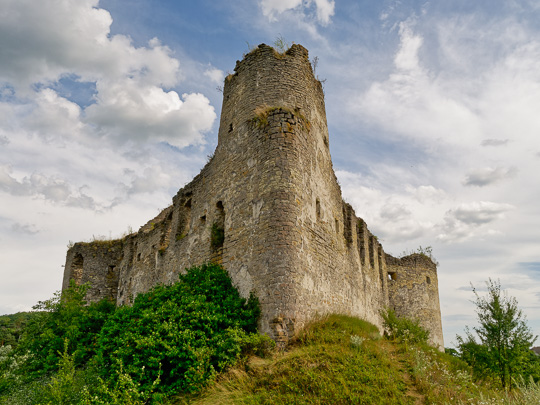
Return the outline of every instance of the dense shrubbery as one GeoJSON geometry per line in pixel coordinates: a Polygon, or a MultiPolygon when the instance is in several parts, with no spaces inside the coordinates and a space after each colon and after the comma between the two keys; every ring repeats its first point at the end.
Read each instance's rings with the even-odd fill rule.
{"type": "Polygon", "coordinates": [[[260,339],[256,331],[258,317],[260,313],[258,302],[253,296],[246,302],[232,285],[226,272],[218,266],[204,266],[192,269],[180,278],[180,282],[170,286],[158,286],[146,294],[138,295],[133,305],[119,308],[105,324],[98,338],[98,354],[97,359],[100,369],[107,373],[119,371],[120,367],[141,382],[144,390],[149,390],[155,379],[160,376],[162,390],[171,392],[188,391],[197,391],[219,371],[235,363],[244,346],[260,339]]]}
{"type": "Polygon", "coordinates": [[[114,304],[104,300],[100,302],[87,305],[84,299],[88,286],[78,286],[73,284],[61,294],[57,292],[52,299],[40,302],[33,308],[37,311],[33,316],[28,325],[19,346],[18,352],[26,352],[32,354],[25,365],[26,371],[33,377],[39,377],[57,369],[66,341],[68,346],[67,350],[74,355],[75,366],[80,366],[86,363],[95,355],[96,341],[102,327],[115,310],[114,304]]]}
{"type": "Polygon", "coordinates": [[[0,404],[3,398],[8,403],[145,403],[152,395],[155,401],[161,397],[159,393],[197,392],[213,379],[216,373],[236,363],[240,357],[250,351],[267,350],[273,343],[270,339],[257,333],[257,320],[260,314],[258,300],[253,296],[248,300],[242,298],[232,284],[225,270],[215,264],[188,269],[176,284],[168,286],[160,285],[148,292],[137,296],[133,305],[118,308],[106,301],[85,306],[84,298],[87,287],[72,285],[69,289],[47,301],[41,302],[34,308],[38,310],[25,330],[20,345],[14,350],[4,348],[0,356],[0,404]],[[62,400],[66,395],[71,399],[62,400]]]}
{"type": "Polygon", "coordinates": [[[395,311],[391,309],[386,310],[381,312],[386,336],[391,339],[406,343],[427,343],[429,338],[429,331],[428,331],[420,325],[419,321],[415,319],[403,318],[396,315],[395,311]]]}

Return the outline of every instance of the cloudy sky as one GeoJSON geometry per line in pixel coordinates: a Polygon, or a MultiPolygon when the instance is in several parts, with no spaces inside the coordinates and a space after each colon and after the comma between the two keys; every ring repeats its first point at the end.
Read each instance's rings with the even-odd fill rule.
{"type": "Polygon", "coordinates": [[[474,326],[475,314],[470,283],[482,288],[488,278],[498,279],[522,307],[535,334],[540,334],[540,5],[534,0],[377,1],[373,0],[206,0],[190,1],[158,0],[0,0],[0,314],[27,310],[39,300],[50,298],[61,286],[66,247],[69,242],[119,236],[144,224],[170,203],[173,194],[199,172],[216,145],[223,79],[241,56],[259,43],[273,44],[278,37],[304,45],[318,61],[316,75],[324,82],[331,151],[344,196],[382,242],[386,251],[395,255],[430,245],[439,263],[439,283],[445,340],[448,347],[466,325],[474,326]]]}

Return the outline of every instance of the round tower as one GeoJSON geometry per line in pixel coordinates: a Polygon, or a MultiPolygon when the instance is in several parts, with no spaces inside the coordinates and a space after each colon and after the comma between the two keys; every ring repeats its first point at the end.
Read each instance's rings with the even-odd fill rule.
{"type": "Polygon", "coordinates": [[[399,259],[387,255],[388,282],[389,302],[390,308],[394,309],[398,316],[419,320],[421,325],[430,332],[430,342],[444,351],[444,346],[438,288],[437,265],[425,254],[416,253],[399,259]]]}
{"type": "Polygon", "coordinates": [[[321,140],[328,146],[328,134],[322,85],[314,76],[307,49],[300,45],[295,44],[284,53],[280,53],[270,46],[261,44],[246,55],[242,61],[237,61],[234,72],[226,77],[223,93],[223,101],[218,141],[217,153],[230,142],[235,133],[235,129],[257,118],[257,115],[267,115],[269,110],[280,108],[290,111],[307,120],[313,129],[320,133],[321,140]]]}

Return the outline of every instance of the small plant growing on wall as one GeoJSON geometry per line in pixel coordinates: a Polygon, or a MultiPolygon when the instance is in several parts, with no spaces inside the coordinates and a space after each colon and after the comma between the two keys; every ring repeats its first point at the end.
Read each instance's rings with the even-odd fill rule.
{"type": "Polygon", "coordinates": [[[214,222],[211,228],[211,244],[212,248],[216,249],[222,247],[224,242],[224,228],[218,225],[220,224],[214,222]]]}
{"type": "Polygon", "coordinates": [[[275,49],[281,54],[283,54],[290,48],[290,44],[286,41],[282,35],[280,34],[276,39],[273,44],[275,49]]]}

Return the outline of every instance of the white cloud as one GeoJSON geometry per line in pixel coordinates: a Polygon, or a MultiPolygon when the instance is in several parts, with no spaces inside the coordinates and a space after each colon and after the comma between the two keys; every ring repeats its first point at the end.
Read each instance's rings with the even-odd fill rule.
{"type": "Polygon", "coordinates": [[[73,192],[72,188],[68,182],[62,179],[49,176],[35,172],[28,176],[24,176],[20,181],[12,176],[12,168],[8,166],[4,165],[0,167],[0,190],[5,192],[14,196],[41,198],[50,202],[72,206],[91,209],[95,209],[95,203],[92,198],[86,195],[82,191],[83,187],[77,192],[73,192]]]}
{"type": "Polygon", "coordinates": [[[422,185],[423,186],[415,187],[410,186],[405,189],[410,194],[419,202],[423,204],[434,204],[441,203],[447,196],[444,190],[435,187],[431,185],[426,186],[422,185]]]}
{"type": "Polygon", "coordinates": [[[334,15],[335,9],[335,4],[334,0],[314,0],[317,7],[317,17],[321,24],[326,25],[330,23],[330,18],[334,15]]]}
{"type": "Polygon", "coordinates": [[[129,185],[122,184],[122,187],[127,195],[142,193],[150,193],[155,192],[156,189],[161,189],[169,187],[171,184],[171,176],[163,171],[161,167],[155,166],[147,167],[143,170],[143,175],[137,175],[134,171],[125,169],[125,173],[132,178],[132,179],[129,185]]]}
{"type": "Polygon", "coordinates": [[[508,144],[509,140],[507,139],[486,139],[481,142],[482,147],[483,146],[504,146],[508,144]]]}
{"type": "Polygon", "coordinates": [[[98,7],[98,0],[58,1],[47,0],[36,2],[29,0],[6,0],[0,18],[0,78],[19,87],[27,86],[37,82],[48,82],[57,80],[62,74],[74,72],[80,75],[83,81],[134,75],[156,84],[171,86],[177,83],[179,76],[179,62],[170,56],[170,50],[160,44],[157,39],[150,40],[148,48],[136,48],[132,46],[130,38],[122,35],[109,36],[112,18],[109,12],[98,7]]]}
{"type": "Polygon", "coordinates": [[[315,8],[316,18],[319,24],[325,26],[329,24],[333,15],[334,15],[335,4],[334,0],[260,0],[260,5],[264,16],[268,17],[269,21],[277,21],[277,15],[293,10],[298,11],[302,17],[306,17],[306,15],[314,5],[315,8]]]}
{"type": "Polygon", "coordinates": [[[225,73],[221,70],[214,67],[211,67],[205,71],[204,74],[207,77],[213,82],[219,85],[223,85],[223,82],[225,77],[225,73]]]}
{"type": "MultiPolygon", "coordinates": [[[[207,98],[198,93],[179,95],[174,89],[164,90],[178,85],[182,74],[179,61],[172,56],[172,51],[156,38],[151,39],[146,47],[134,47],[129,37],[122,35],[110,35],[111,16],[108,11],[98,8],[98,0],[64,1],[43,0],[37,3],[29,0],[10,1],[0,14],[0,80],[9,83],[15,90],[14,97],[19,97],[19,108],[11,107],[29,133],[38,133],[46,138],[64,137],[95,138],[104,136],[115,144],[128,142],[165,141],[180,147],[203,142],[202,134],[211,129],[216,117],[214,110],[207,98]],[[46,86],[66,77],[75,78],[79,81],[95,83],[96,91],[94,103],[84,109],[46,86]],[[32,86],[41,90],[35,92],[32,86]]],[[[212,72],[214,80],[219,72],[212,72]]]]}
{"type": "Polygon", "coordinates": [[[478,201],[480,202],[467,203],[461,204],[457,207],[448,211],[445,215],[444,223],[441,227],[441,232],[437,237],[438,240],[445,242],[457,242],[469,239],[478,235],[486,235],[490,236],[502,234],[501,232],[493,229],[484,229],[483,226],[505,218],[505,214],[509,211],[514,209],[515,207],[509,204],[489,202],[487,201],[478,201]]]}
{"type": "Polygon", "coordinates": [[[99,133],[114,141],[121,142],[165,141],[177,146],[182,147],[192,144],[200,144],[203,140],[201,133],[210,130],[216,117],[215,112],[209,101],[204,95],[195,93],[182,95],[182,100],[176,91],[167,92],[157,86],[143,86],[128,79],[124,81],[114,83],[98,82],[98,87],[97,103],[86,108],[86,116],[84,121],[89,124],[97,126],[99,133]]]}
{"type": "Polygon", "coordinates": [[[26,224],[14,223],[11,228],[12,232],[21,234],[34,235],[38,233],[39,231],[34,224],[26,224]]]}
{"type": "Polygon", "coordinates": [[[508,204],[480,201],[461,205],[454,210],[450,211],[449,215],[462,222],[468,224],[479,225],[488,223],[498,219],[504,218],[504,213],[514,208],[508,204]]]}
{"type": "Polygon", "coordinates": [[[47,88],[35,93],[34,103],[28,103],[23,111],[19,112],[16,108],[13,112],[20,120],[20,125],[23,125],[26,130],[29,134],[37,134],[47,140],[63,138],[80,138],[84,134],[85,126],[81,121],[81,108],[76,104],[59,95],[52,89],[47,88]]]}
{"type": "Polygon", "coordinates": [[[506,179],[510,178],[516,175],[517,171],[515,167],[506,168],[500,167],[493,168],[489,167],[474,169],[468,173],[463,183],[466,186],[474,186],[483,187],[500,181],[506,179]]]}

